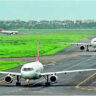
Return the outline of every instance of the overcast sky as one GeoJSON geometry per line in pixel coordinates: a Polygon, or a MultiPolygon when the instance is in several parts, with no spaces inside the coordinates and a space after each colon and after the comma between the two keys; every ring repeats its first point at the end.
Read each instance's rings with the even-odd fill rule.
{"type": "Polygon", "coordinates": [[[96,0],[0,0],[0,20],[17,20],[15,19],[24,20],[63,20],[68,19],[73,20],[80,19],[84,20],[85,19],[96,19],[96,0]]]}

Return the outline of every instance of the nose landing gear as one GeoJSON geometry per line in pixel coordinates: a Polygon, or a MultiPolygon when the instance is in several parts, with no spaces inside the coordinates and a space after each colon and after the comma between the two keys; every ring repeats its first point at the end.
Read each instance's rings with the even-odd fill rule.
{"type": "Polygon", "coordinates": [[[49,77],[49,75],[47,75],[46,77],[47,83],[46,81],[45,86],[50,86],[49,77]]]}
{"type": "Polygon", "coordinates": [[[87,44],[87,48],[86,51],[89,52],[89,49],[87,44]]]}

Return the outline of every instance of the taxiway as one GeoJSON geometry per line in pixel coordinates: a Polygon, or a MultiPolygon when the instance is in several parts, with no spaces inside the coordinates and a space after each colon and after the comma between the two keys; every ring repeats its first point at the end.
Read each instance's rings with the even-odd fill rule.
{"type": "MultiPolygon", "coordinates": [[[[31,81],[29,85],[28,86],[24,79],[21,79],[22,84],[23,85],[18,87],[14,85],[16,81],[14,76],[14,80],[12,84],[6,84],[3,79],[4,79],[4,75],[0,75],[0,95],[96,95],[96,79],[95,81],[96,76],[95,71],[91,71],[93,72],[87,72],[73,73],[61,75],[58,75],[58,82],[56,83],[52,83],[51,86],[46,87],[44,83],[46,82],[44,78],[38,79],[40,80],[31,81]]],[[[78,47],[76,46],[72,46],[70,47],[65,49],[60,52],[55,54],[56,55],[50,56],[40,57],[41,62],[45,63],[43,64],[50,63],[54,65],[46,66],[44,71],[47,72],[59,71],[66,70],[74,70],[81,69],[96,68],[96,52],[93,52],[93,49],[89,49],[92,51],[90,52],[84,52],[80,51],[78,47]],[[46,61],[47,60],[49,61],[46,61]]],[[[35,59],[29,58],[15,58],[16,60],[24,60],[29,62],[30,61],[35,59]]],[[[12,71],[16,72],[20,71],[20,66],[19,68],[15,68],[7,71],[12,71]]],[[[14,58],[10,58],[13,60],[14,58]]],[[[2,58],[0,59],[5,59],[3,58],[2,58]]],[[[11,59],[9,58],[8,58],[6,59],[11,59]]]]}

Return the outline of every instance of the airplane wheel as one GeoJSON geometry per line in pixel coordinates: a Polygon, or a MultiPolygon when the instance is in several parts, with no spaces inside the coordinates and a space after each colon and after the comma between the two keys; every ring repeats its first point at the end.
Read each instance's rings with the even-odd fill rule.
{"type": "Polygon", "coordinates": [[[46,86],[50,86],[50,82],[46,82],[45,85],[46,86]]]}
{"type": "Polygon", "coordinates": [[[89,49],[85,50],[88,52],[89,52],[89,49]]]}
{"type": "Polygon", "coordinates": [[[20,82],[16,82],[16,86],[21,86],[21,83],[20,82]]]}

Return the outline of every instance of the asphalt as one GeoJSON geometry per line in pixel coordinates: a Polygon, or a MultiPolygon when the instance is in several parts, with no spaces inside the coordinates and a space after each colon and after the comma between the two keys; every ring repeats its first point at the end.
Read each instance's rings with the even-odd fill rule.
{"type": "MultiPolygon", "coordinates": [[[[14,76],[14,78],[13,83],[9,84],[6,84],[4,81],[4,75],[0,75],[0,95],[96,95],[96,76],[95,71],[89,71],[91,72],[86,72],[74,73],[58,75],[58,79],[56,83],[52,83],[51,86],[45,86],[46,79],[42,78],[38,80],[32,80],[29,85],[26,83],[24,79],[21,79],[21,81],[22,85],[18,87],[16,86],[15,85],[16,80],[14,76]]],[[[52,64],[54,63],[54,65],[49,65],[45,66],[44,72],[50,72],[66,70],[74,70],[81,69],[96,68],[96,52],[94,52],[94,49],[90,48],[90,50],[91,52],[80,51],[78,46],[72,46],[68,48],[67,48],[56,54],[52,56],[48,56],[48,60],[51,59],[51,61],[53,60],[52,64]]],[[[20,67],[18,68],[16,68],[8,70],[6,71],[18,72],[20,71],[20,67]]],[[[45,57],[40,57],[44,64],[46,63],[45,60],[47,60],[47,55],[45,59],[45,57]]],[[[88,38],[89,41],[92,38],[88,38]]]]}

